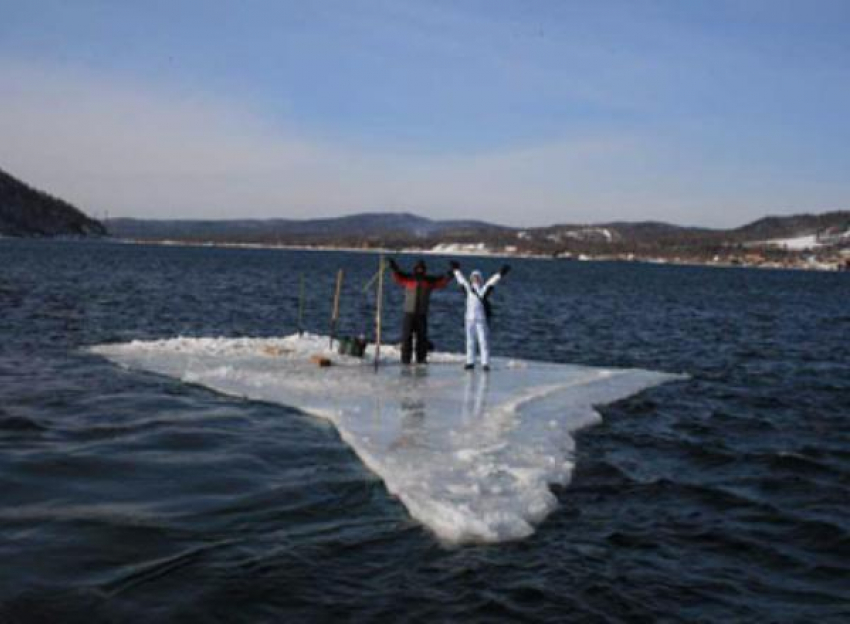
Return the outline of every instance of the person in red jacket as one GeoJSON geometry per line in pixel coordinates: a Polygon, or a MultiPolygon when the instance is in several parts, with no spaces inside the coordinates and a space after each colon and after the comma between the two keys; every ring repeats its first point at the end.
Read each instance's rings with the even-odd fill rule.
{"type": "Polygon", "coordinates": [[[431,291],[444,288],[452,280],[453,274],[450,270],[447,274],[434,276],[427,275],[425,262],[421,259],[415,264],[412,274],[402,272],[394,259],[390,259],[388,263],[393,273],[394,281],[405,288],[404,311],[402,337],[401,359],[403,364],[411,364],[414,334],[416,338],[416,361],[420,364],[427,363],[428,340],[427,335],[427,316],[431,291]]]}

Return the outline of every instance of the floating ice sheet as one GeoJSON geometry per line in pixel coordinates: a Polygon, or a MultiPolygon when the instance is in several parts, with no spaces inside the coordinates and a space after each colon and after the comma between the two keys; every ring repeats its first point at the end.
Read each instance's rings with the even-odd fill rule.
{"type": "Polygon", "coordinates": [[[412,515],[446,542],[499,541],[525,537],[557,505],[549,485],[568,483],[573,469],[574,430],[602,420],[592,406],[609,403],[680,376],[637,369],[609,369],[496,358],[491,372],[464,372],[460,355],[433,353],[428,366],[399,366],[397,349],[385,347],[386,364],[374,373],[369,352],[366,361],[330,354],[326,337],[308,335],[271,339],[177,339],[97,346],[91,350],[121,365],[174,377],[230,395],[283,404],[330,420],[364,463],[384,481],[389,491],[399,498],[412,515]],[[322,369],[308,361],[313,354],[330,355],[335,365],[322,369]]]}

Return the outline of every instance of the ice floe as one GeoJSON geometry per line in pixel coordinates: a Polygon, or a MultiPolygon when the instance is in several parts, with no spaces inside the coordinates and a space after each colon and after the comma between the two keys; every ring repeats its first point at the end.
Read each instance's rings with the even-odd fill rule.
{"type": "Polygon", "coordinates": [[[396,347],[382,349],[383,365],[374,373],[369,350],[365,360],[331,354],[326,337],[309,335],[267,339],[181,338],[96,346],[90,350],[126,367],[166,375],[226,394],[287,405],[332,421],[341,436],[415,518],[447,543],[504,541],[528,536],[557,504],[549,486],[568,483],[574,467],[574,431],[602,420],[592,406],[610,403],[680,376],[637,369],[614,369],[495,358],[490,373],[462,371],[462,355],[433,353],[428,366],[400,366],[396,347]],[[316,353],[332,357],[334,365],[322,369],[309,361],[316,353]]]}

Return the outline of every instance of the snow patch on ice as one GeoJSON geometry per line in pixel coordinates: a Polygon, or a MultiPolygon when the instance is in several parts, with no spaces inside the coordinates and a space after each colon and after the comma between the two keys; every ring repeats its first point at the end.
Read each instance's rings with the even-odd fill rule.
{"type": "Polygon", "coordinates": [[[265,339],[183,338],[96,346],[90,350],[124,366],[170,376],[227,394],[291,406],[331,421],[364,463],[384,481],[390,493],[398,497],[412,515],[446,542],[499,541],[526,537],[557,504],[549,486],[568,483],[573,470],[574,431],[602,420],[592,406],[612,402],[680,376],[635,369],[608,369],[495,358],[492,372],[463,372],[461,354],[433,353],[428,367],[399,365],[396,347],[382,348],[383,364],[375,374],[370,349],[365,360],[340,356],[329,350],[327,337],[307,335],[265,339]],[[321,369],[309,361],[315,353],[331,357],[335,365],[321,369]]]}

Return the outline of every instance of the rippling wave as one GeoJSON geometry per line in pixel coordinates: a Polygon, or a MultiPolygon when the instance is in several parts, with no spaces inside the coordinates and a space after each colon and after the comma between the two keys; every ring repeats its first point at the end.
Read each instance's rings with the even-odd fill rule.
{"type": "MultiPolygon", "coordinates": [[[[0,622],[311,621],[333,618],[361,621],[848,621],[850,566],[850,443],[847,317],[850,283],[846,275],[520,260],[495,296],[494,345],[497,355],[580,365],[687,372],[689,380],[655,388],[601,409],[603,424],[578,434],[572,483],[556,489],[557,509],[524,541],[447,548],[416,522],[340,439],[333,427],[288,407],[220,396],[200,387],[114,366],[87,351],[91,345],[187,336],[281,336],[295,329],[298,274],[312,276],[306,309],[311,331],[325,332],[336,268],[346,267],[342,333],[358,333],[369,326],[372,302],[359,291],[375,269],[373,255],[151,247],[108,244],[2,240],[0,249],[0,622]]],[[[434,300],[432,331],[439,350],[461,350],[461,295],[446,290],[434,300]]],[[[389,339],[393,340],[400,293],[392,290],[387,298],[389,339]]],[[[465,260],[491,270],[497,261],[465,260]]]]}

